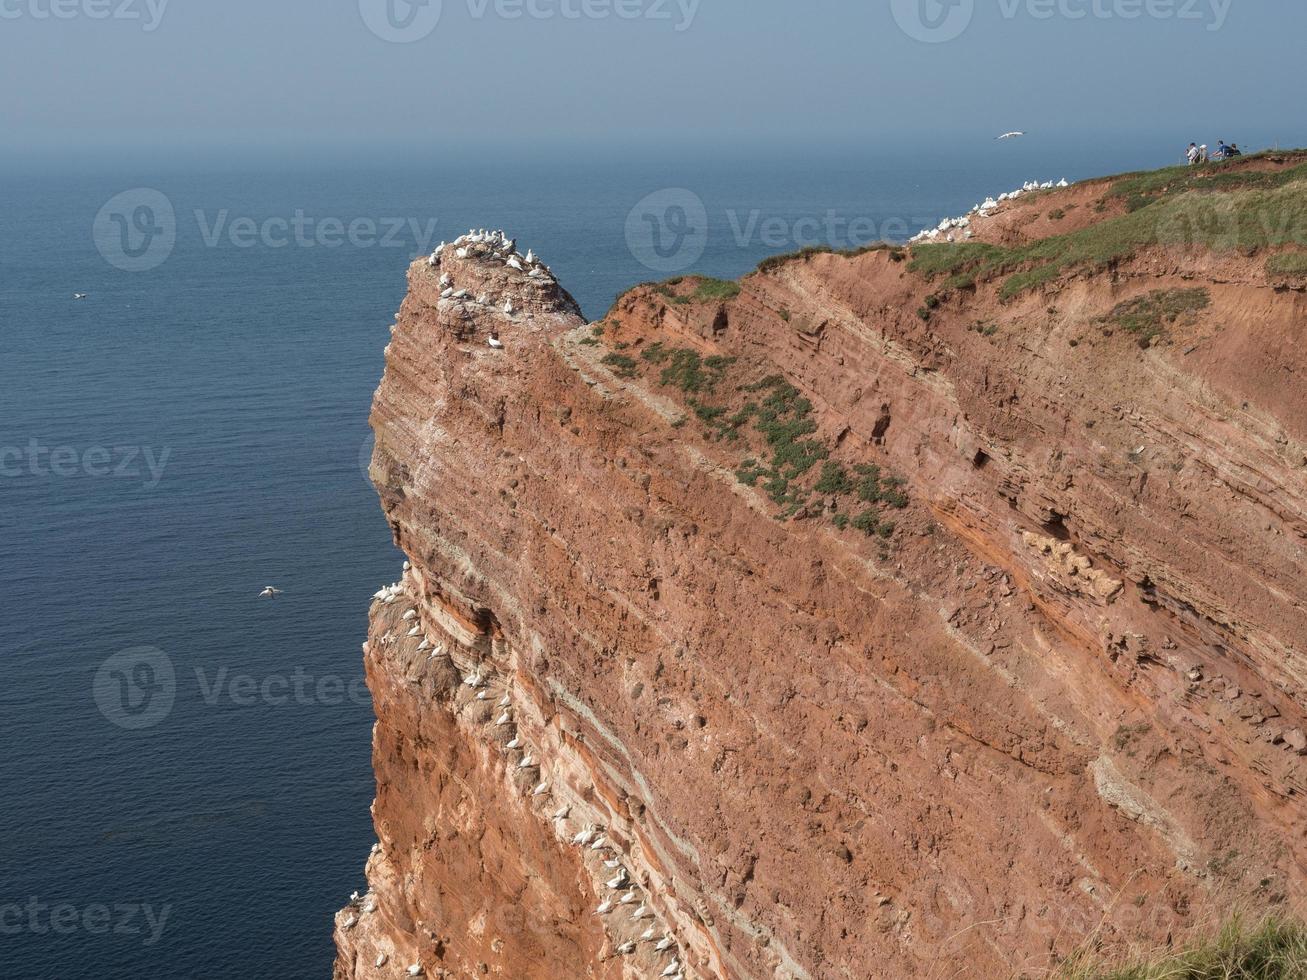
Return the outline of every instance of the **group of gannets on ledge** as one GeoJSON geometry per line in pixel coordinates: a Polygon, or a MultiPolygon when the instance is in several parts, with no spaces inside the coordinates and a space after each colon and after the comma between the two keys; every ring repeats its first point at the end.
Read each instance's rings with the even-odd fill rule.
{"type": "Polygon", "coordinates": [[[1064,188],[1072,185],[1064,178],[1056,183],[1049,181],[1041,183],[1034,181],[1025,183],[1021,188],[1001,194],[997,199],[990,197],[980,204],[975,205],[967,215],[960,217],[943,219],[937,227],[923,230],[909,240],[909,244],[924,242],[937,242],[942,234],[948,243],[956,242],[956,237],[952,232],[956,229],[961,229],[963,240],[968,240],[974,236],[970,227],[972,216],[986,218],[991,216],[1001,203],[1014,200],[1030,192],[1064,188]]]}
{"type": "MultiPolygon", "coordinates": [[[[672,956],[657,976],[666,980],[686,980],[686,967],[682,964],[678,942],[658,920],[657,914],[641,896],[639,886],[632,880],[622,853],[606,834],[603,825],[591,823],[569,838],[566,826],[572,808],[564,803],[552,816],[561,838],[574,846],[602,857],[604,866],[613,876],[604,883],[612,895],[595,910],[595,915],[603,917],[621,909],[631,909],[630,918],[642,932],[636,939],[624,941],[615,947],[618,954],[625,956],[633,955],[641,944],[651,943],[654,953],[672,956]]],[[[513,739],[504,744],[505,750],[523,753],[512,769],[518,772],[535,770],[539,773],[527,795],[532,799],[552,795],[553,785],[545,766],[515,730],[513,739]]],[[[477,691],[476,701],[487,702],[495,698],[489,691],[500,686],[477,665],[462,680],[462,686],[477,691]]],[[[494,705],[498,715],[493,724],[495,728],[516,728],[513,692],[510,684],[504,684],[502,698],[494,705]]],[[[411,563],[404,562],[404,573],[400,581],[384,587],[373,595],[373,600],[388,605],[403,599],[410,601],[405,582],[411,571],[411,563]]],[[[417,607],[409,607],[401,616],[401,623],[414,625],[408,636],[423,634],[421,613],[417,607]]],[[[350,902],[365,913],[375,912],[376,902],[371,894],[363,901],[356,892],[350,902]]],[[[409,976],[422,976],[424,967],[415,962],[406,970],[409,976]]],[[[417,652],[423,652],[432,646],[431,638],[424,636],[417,652]]],[[[380,641],[384,646],[396,641],[394,633],[388,632],[380,641]]],[[[448,654],[441,643],[427,658],[448,654]]],[[[351,916],[343,926],[348,929],[357,924],[357,917],[351,916]]],[[[376,843],[371,852],[376,855],[382,848],[376,843]]],[[[378,957],[378,968],[384,965],[385,959],[378,957]]]]}
{"type": "MultiPolygon", "coordinates": [[[[550,269],[530,249],[524,257],[518,253],[516,239],[510,239],[502,229],[490,231],[474,229],[451,243],[442,241],[428,258],[428,266],[438,269],[447,250],[454,249],[457,257],[464,260],[475,257],[484,261],[501,262],[509,269],[526,274],[526,278],[543,285],[553,285],[555,281],[550,269]]],[[[505,298],[502,306],[489,293],[481,293],[473,299],[467,289],[457,288],[453,276],[447,271],[440,276],[440,299],[473,304],[489,308],[496,308],[511,321],[518,313],[511,296],[505,298]]],[[[488,342],[489,347],[498,350],[504,349],[497,330],[492,330],[488,342]]]]}

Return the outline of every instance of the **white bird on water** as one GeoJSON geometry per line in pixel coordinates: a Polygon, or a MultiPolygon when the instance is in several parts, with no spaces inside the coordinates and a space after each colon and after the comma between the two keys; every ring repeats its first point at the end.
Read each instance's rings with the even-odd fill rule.
{"type": "Polygon", "coordinates": [[[1022,137],[1023,137],[1027,134],[1023,131],[1010,131],[995,138],[999,141],[1022,137]]]}
{"type": "Polygon", "coordinates": [[[87,298],[88,294],[84,293],[75,293],[73,296],[74,300],[83,300],[87,298]]]}
{"type": "Polygon", "coordinates": [[[260,598],[275,598],[283,593],[284,591],[268,585],[260,594],[260,598]]]}

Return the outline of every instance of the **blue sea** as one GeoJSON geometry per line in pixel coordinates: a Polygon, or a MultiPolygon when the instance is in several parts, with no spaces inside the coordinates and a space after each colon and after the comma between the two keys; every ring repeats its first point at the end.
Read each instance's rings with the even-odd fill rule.
{"type": "Polygon", "coordinates": [[[471,227],[503,227],[547,261],[593,319],[629,284],[686,271],[738,277],[767,255],[824,242],[846,248],[886,234],[900,238],[1028,179],[1068,179],[1176,161],[1109,151],[998,149],[970,158],[942,153],[852,158],[811,147],[783,159],[498,161],[466,167],[395,159],[383,170],[278,167],[267,172],[56,174],[0,177],[0,641],[5,669],[0,694],[0,976],[7,978],[329,978],[333,961],[332,916],[364,882],[362,868],[372,842],[371,706],[362,687],[361,652],[370,594],[398,576],[401,561],[365,476],[370,402],[411,258],[471,227]],[[274,600],[258,598],[268,584],[285,591],[274,600]]]}

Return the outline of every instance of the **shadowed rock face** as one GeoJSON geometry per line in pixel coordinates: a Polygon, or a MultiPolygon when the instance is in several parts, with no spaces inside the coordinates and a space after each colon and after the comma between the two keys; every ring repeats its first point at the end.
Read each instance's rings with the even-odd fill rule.
{"type": "MultiPolygon", "coordinates": [[[[1259,907],[1304,899],[1304,686],[1307,682],[1307,366],[1303,290],[1267,280],[1260,261],[1188,251],[1142,253],[1107,274],[1073,277],[1001,304],[991,283],[944,297],[926,323],[917,313],[936,290],[894,252],[807,256],[744,279],[738,297],[704,300],[694,281],[626,294],[596,333],[550,276],[509,268],[491,247],[415,262],[371,418],[378,442],[371,472],[409,571],[373,608],[364,662],[376,705],[377,847],[367,866],[371,892],[337,917],[338,978],[395,977],[416,963],[426,976],[573,977],[737,977],[1004,976],[1047,969],[1099,927],[1107,941],[1163,941],[1242,901],[1259,907]],[[740,476],[775,447],[748,407],[782,380],[795,388],[829,463],[900,477],[902,497],[869,536],[847,521],[864,505],[836,487],[777,504],[764,481],[740,476]],[[1209,305],[1176,320],[1147,348],[1110,321],[1120,304],[1158,290],[1207,288],[1209,305]],[[684,363],[708,365],[701,388],[667,371],[684,363]],[[469,298],[441,298],[443,276],[469,298]]],[[[992,240],[1032,235],[1035,212],[1102,192],[1083,185],[993,215],[992,240]]]]}

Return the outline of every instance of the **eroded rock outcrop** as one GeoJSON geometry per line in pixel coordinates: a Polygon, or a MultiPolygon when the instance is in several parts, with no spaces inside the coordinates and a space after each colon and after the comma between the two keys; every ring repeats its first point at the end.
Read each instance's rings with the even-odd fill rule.
{"type": "MultiPolygon", "coordinates": [[[[1004,976],[1047,969],[1098,927],[1110,939],[1163,940],[1231,901],[1271,906],[1304,896],[1304,685],[1307,681],[1307,364],[1303,292],[1196,249],[1141,253],[1105,274],[1070,277],[1012,299],[984,281],[945,297],[895,250],[798,257],[745,278],[738,292],[693,280],[630,292],[599,325],[586,324],[553,277],[483,241],[414,264],[372,416],[378,446],[371,470],[408,569],[374,604],[364,662],[376,705],[377,845],[367,867],[371,890],[337,917],[338,978],[425,977],[777,977],[1004,976]],[[1124,301],[1200,283],[1211,300],[1147,345],[1106,323],[1124,301]]],[[[1021,203],[990,218],[998,235],[1030,234],[1021,203]]]]}

